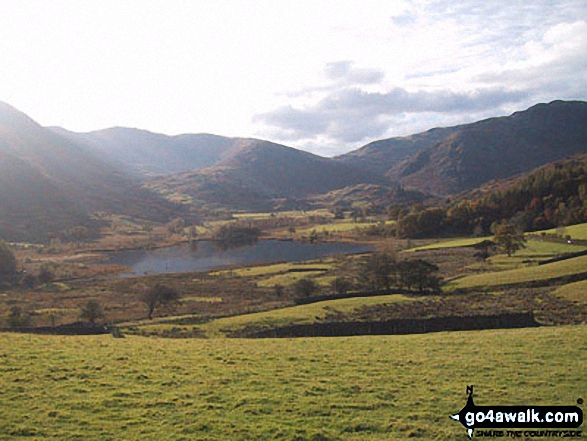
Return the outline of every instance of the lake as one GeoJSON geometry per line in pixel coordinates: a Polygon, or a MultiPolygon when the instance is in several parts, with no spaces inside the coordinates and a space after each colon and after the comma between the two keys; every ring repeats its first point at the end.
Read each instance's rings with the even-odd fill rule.
{"type": "Polygon", "coordinates": [[[168,248],[149,250],[136,250],[120,251],[108,253],[108,264],[115,264],[131,267],[132,273],[124,273],[121,277],[129,277],[150,274],[175,273],[198,271],[206,271],[231,267],[277,262],[293,262],[316,259],[341,254],[348,254],[374,251],[370,245],[342,243],[324,243],[312,244],[294,241],[262,240],[250,245],[228,249],[221,249],[216,242],[208,241],[198,241],[195,247],[191,247],[187,244],[168,248]]]}

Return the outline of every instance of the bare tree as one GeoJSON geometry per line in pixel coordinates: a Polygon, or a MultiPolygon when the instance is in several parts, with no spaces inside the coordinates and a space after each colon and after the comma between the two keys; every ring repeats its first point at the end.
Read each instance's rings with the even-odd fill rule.
{"type": "Polygon", "coordinates": [[[160,306],[164,306],[168,307],[177,303],[181,297],[177,289],[158,283],[147,290],[141,297],[142,302],[147,306],[148,314],[148,318],[152,319],[155,309],[160,306]]]}

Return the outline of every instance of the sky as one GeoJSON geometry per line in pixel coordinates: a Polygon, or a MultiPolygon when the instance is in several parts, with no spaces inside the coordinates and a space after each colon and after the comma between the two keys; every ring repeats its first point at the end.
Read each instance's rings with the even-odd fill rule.
{"type": "Polygon", "coordinates": [[[535,104],[559,99],[587,100],[587,0],[497,0],[347,1],[181,0],[83,0],[1,0],[0,5],[0,100],[12,105],[45,126],[60,126],[72,131],[85,132],[115,126],[133,127],[170,135],[185,133],[211,133],[224,136],[261,138],[327,156],[339,155],[378,139],[408,135],[437,127],[466,123],[523,110],[535,104]]]}

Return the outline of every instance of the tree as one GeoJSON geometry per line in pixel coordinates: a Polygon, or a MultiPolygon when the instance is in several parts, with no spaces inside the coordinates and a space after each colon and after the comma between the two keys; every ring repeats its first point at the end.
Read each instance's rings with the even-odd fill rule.
{"type": "Polygon", "coordinates": [[[396,261],[393,255],[386,253],[373,253],[362,266],[359,273],[359,281],[369,289],[374,291],[389,290],[396,280],[396,261]]]}
{"type": "Polygon", "coordinates": [[[148,242],[150,248],[152,241],[153,224],[152,223],[147,221],[141,226],[142,231],[148,234],[148,242]]]}
{"type": "Polygon", "coordinates": [[[80,245],[88,239],[89,235],[89,231],[87,227],[83,226],[78,226],[71,228],[69,231],[69,235],[71,239],[74,243],[75,244],[79,246],[80,245]]]}
{"type": "Polygon", "coordinates": [[[191,244],[196,241],[198,234],[197,228],[195,225],[191,225],[188,229],[188,240],[190,244],[191,244]]]}
{"type": "Polygon", "coordinates": [[[218,246],[222,249],[226,249],[254,244],[259,238],[262,233],[260,229],[252,226],[243,226],[233,224],[229,225],[223,225],[215,231],[213,238],[217,246],[218,246]]]}
{"type": "Polygon", "coordinates": [[[39,270],[39,272],[37,278],[39,283],[44,284],[49,283],[55,279],[55,275],[51,269],[46,265],[43,265],[39,270]]]}
{"type": "Polygon", "coordinates": [[[500,248],[504,250],[509,257],[520,249],[525,248],[524,244],[526,240],[522,231],[517,226],[506,221],[503,221],[495,227],[494,240],[500,248]]]}
{"type": "Polygon", "coordinates": [[[146,291],[141,298],[142,302],[147,306],[148,312],[148,318],[152,319],[155,309],[159,306],[164,306],[169,307],[177,303],[181,297],[179,292],[175,288],[157,283],[146,291]]]}
{"type": "Polygon", "coordinates": [[[281,298],[285,297],[285,289],[283,285],[277,284],[273,286],[274,292],[274,294],[276,297],[281,299],[281,298]]]}
{"type": "Polygon", "coordinates": [[[314,228],[311,232],[309,237],[310,243],[316,243],[319,241],[319,237],[318,233],[314,228]]]}
{"type": "Polygon", "coordinates": [[[313,296],[318,290],[318,286],[316,282],[312,279],[304,278],[295,283],[293,287],[295,293],[297,297],[301,297],[306,298],[313,296]]]}
{"type": "Polygon", "coordinates": [[[95,325],[96,321],[104,318],[104,314],[103,309],[101,305],[98,301],[94,300],[88,300],[85,305],[81,308],[80,315],[80,319],[88,321],[91,325],[95,325]]]}
{"type": "Polygon", "coordinates": [[[331,289],[335,294],[342,295],[346,295],[351,288],[352,288],[352,283],[347,279],[342,277],[338,277],[332,281],[330,287],[331,285],[331,289]]]}
{"type": "Polygon", "coordinates": [[[7,316],[7,322],[9,327],[13,329],[26,327],[30,325],[31,319],[30,315],[24,312],[21,307],[14,305],[16,306],[12,306],[7,316]]]}
{"type": "Polygon", "coordinates": [[[14,254],[7,244],[3,241],[0,241],[0,283],[11,283],[13,282],[17,272],[17,263],[14,254]]]}
{"type": "Polygon", "coordinates": [[[181,218],[176,218],[168,223],[167,226],[168,232],[171,234],[180,234],[184,231],[185,221],[181,218]]]}
{"type": "Polygon", "coordinates": [[[421,259],[404,260],[398,264],[399,276],[402,285],[405,285],[409,288],[416,288],[420,293],[426,290],[439,291],[441,278],[435,275],[439,269],[436,265],[421,259]]]}

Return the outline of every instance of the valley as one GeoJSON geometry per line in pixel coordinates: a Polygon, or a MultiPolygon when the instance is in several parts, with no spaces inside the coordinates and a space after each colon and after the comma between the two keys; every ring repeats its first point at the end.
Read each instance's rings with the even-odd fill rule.
{"type": "Polygon", "coordinates": [[[475,384],[483,395],[512,398],[511,389],[540,403],[574,403],[585,386],[585,323],[587,319],[587,103],[555,101],[507,116],[375,142],[340,157],[327,158],[268,141],[203,134],[171,136],[121,127],[80,134],[56,127],[44,128],[9,105],[0,105],[0,236],[5,240],[0,247],[0,378],[6,386],[0,404],[8,419],[0,419],[0,435],[10,439],[125,439],[279,439],[290,440],[462,439],[462,428],[447,419],[462,406],[465,385],[475,384]],[[24,419],[30,399],[35,401],[35,415],[24,419]],[[165,419],[165,425],[148,424],[153,418],[165,419]]]}

